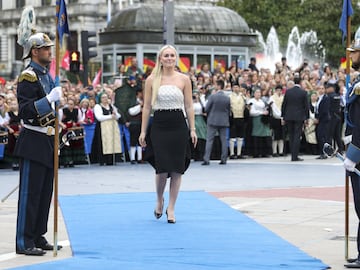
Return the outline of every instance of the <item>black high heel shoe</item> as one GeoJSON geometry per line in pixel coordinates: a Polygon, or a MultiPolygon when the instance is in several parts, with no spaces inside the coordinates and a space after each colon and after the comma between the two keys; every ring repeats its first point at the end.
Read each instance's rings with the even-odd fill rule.
{"type": "Polygon", "coordinates": [[[166,211],[167,219],[168,223],[175,224],[176,222],[175,218],[173,219],[169,219],[168,214],[167,208],[166,211]]]}
{"type": "Polygon", "coordinates": [[[154,215],[156,219],[160,219],[162,217],[163,213],[162,214],[163,210],[164,204],[164,199],[163,197],[163,202],[161,210],[161,213],[157,213],[155,208],[154,213],[154,215]]]}

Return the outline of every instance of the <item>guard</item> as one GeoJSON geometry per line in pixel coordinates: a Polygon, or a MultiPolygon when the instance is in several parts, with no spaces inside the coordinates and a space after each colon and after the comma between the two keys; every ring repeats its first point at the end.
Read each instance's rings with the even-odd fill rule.
{"type": "MultiPolygon", "coordinates": [[[[346,98],[346,106],[345,117],[347,125],[347,135],[352,134],[352,138],[350,143],[346,152],[346,157],[343,164],[346,170],[349,172],[352,186],[355,209],[358,219],[360,219],[360,177],[354,172],[355,168],[359,169],[360,155],[360,97],[360,76],[358,76],[347,93],[346,98]]],[[[346,50],[350,51],[350,55],[352,62],[352,67],[356,70],[360,70],[360,27],[356,32],[353,45],[346,50]]],[[[344,266],[348,268],[360,268],[360,224],[358,225],[357,242],[357,246],[358,254],[356,259],[349,259],[349,263],[344,266]]]]}
{"type": "MultiPolygon", "coordinates": [[[[48,72],[47,66],[51,63],[52,57],[52,49],[53,43],[47,35],[43,33],[35,33],[30,36],[27,41],[21,45],[24,47],[23,60],[30,58],[30,63],[20,75],[18,81],[17,94],[19,106],[19,115],[24,124],[17,142],[15,148],[14,154],[20,158],[19,170],[20,174],[18,209],[16,236],[16,253],[28,255],[44,255],[47,250],[53,250],[53,245],[49,244],[44,236],[47,231],[47,224],[53,189],[54,169],[54,131],[55,113],[50,104],[59,101],[62,93],[61,87],[56,87],[48,72]]],[[[58,250],[62,247],[58,245],[58,250]]]]}

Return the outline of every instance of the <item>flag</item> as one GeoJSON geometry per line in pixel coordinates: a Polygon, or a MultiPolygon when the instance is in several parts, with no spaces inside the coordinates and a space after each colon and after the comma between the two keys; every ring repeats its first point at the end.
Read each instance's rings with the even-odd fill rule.
{"type": "Polygon", "coordinates": [[[101,81],[102,69],[99,69],[99,70],[95,76],[92,82],[92,85],[94,88],[101,83],[101,81]]]}
{"type": "Polygon", "coordinates": [[[57,0],[56,4],[58,8],[56,16],[57,16],[58,21],[57,28],[59,37],[60,45],[62,45],[62,41],[64,33],[65,34],[69,34],[68,18],[67,16],[65,0],[57,0]]]}
{"type": "Polygon", "coordinates": [[[56,73],[55,75],[56,71],[56,59],[53,58],[50,64],[49,71],[50,76],[54,79],[56,78],[56,73]]]}
{"type": "Polygon", "coordinates": [[[190,65],[190,58],[188,57],[180,57],[178,63],[179,67],[181,72],[185,72],[184,73],[189,71],[191,63],[190,65]]]}
{"type": "Polygon", "coordinates": [[[343,7],[339,25],[339,28],[342,32],[342,40],[344,43],[345,38],[347,35],[347,18],[353,14],[352,3],[351,5],[351,0],[343,0],[343,7]]]}
{"type": "Polygon", "coordinates": [[[69,70],[70,68],[70,61],[69,52],[70,51],[66,50],[63,56],[61,63],[61,67],[66,70],[69,70]]]}

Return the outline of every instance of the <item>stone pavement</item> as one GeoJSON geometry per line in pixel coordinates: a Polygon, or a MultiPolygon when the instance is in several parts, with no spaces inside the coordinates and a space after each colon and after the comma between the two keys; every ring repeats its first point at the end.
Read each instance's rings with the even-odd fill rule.
{"type": "MultiPolygon", "coordinates": [[[[339,161],[335,158],[324,160],[316,160],[314,156],[304,156],[305,162],[289,162],[289,158],[280,158],[232,160],[225,166],[219,166],[217,161],[211,161],[210,166],[203,167],[197,162],[193,162],[184,176],[182,190],[204,190],[208,192],[230,206],[240,211],[299,248],[311,256],[318,258],[333,269],[339,270],[344,269],[345,260],[344,227],[344,172],[339,161]]],[[[154,192],[152,167],[145,165],[133,165],[122,163],[112,167],[100,167],[93,165],[59,170],[59,195],[95,193],[136,192],[154,192]]],[[[61,259],[71,256],[71,250],[60,210],[58,239],[60,243],[64,245],[64,249],[58,252],[58,257],[53,257],[52,251],[41,257],[31,257],[14,254],[17,194],[15,193],[4,202],[0,204],[0,269],[10,269],[17,266],[32,264],[61,259]]],[[[9,170],[0,170],[0,193],[1,199],[17,184],[18,174],[9,170]]],[[[350,257],[357,255],[355,238],[357,227],[357,221],[353,207],[352,198],[350,198],[350,230],[349,253],[350,257]]],[[[48,239],[52,241],[52,231],[53,219],[51,213],[48,239]]]]}

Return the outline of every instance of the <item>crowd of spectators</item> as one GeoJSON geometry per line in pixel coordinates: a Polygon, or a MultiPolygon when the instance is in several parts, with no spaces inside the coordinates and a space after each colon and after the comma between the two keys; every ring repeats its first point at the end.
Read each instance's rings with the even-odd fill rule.
{"type": "MultiPolygon", "coordinates": [[[[325,91],[331,86],[339,102],[339,106],[334,109],[341,119],[340,133],[343,129],[343,110],[345,103],[345,70],[339,67],[335,72],[329,65],[306,61],[299,67],[291,68],[287,65],[286,58],[282,57],[276,64],[274,73],[270,69],[257,67],[255,58],[251,58],[249,65],[245,68],[240,68],[233,65],[229,67],[222,67],[220,63],[212,71],[208,63],[202,64],[199,70],[192,68],[187,72],[192,82],[195,113],[206,121],[206,115],[203,110],[209,96],[215,88],[215,83],[219,80],[224,81],[224,92],[230,96],[235,93],[240,96],[245,105],[239,117],[244,119],[242,135],[238,138],[230,138],[230,131],[228,136],[229,155],[231,159],[256,157],[285,156],[289,151],[288,140],[285,126],[281,122],[281,105],[283,96],[287,89],[293,86],[293,80],[295,73],[301,77],[301,87],[308,93],[310,113],[310,118],[304,126],[300,153],[321,156],[321,145],[318,145],[316,130],[319,123],[317,112],[319,97],[329,94],[325,91]],[[253,119],[260,115],[261,119],[254,124],[253,119]],[[265,106],[254,106],[259,102],[265,106]]],[[[109,97],[109,101],[117,108],[121,116],[119,120],[123,152],[120,161],[130,161],[129,156],[130,148],[135,147],[133,142],[130,147],[130,134],[128,130],[131,117],[127,109],[137,105],[137,93],[141,92],[144,79],[151,72],[150,68],[144,72],[137,67],[136,59],[134,58],[130,67],[119,66],[119,76],[110,84],[104,83],[93,86],[84,86],[80,84],[73,84],[66,80],[62,81],[63,96],[60,105],[60,109],[72,106],[79,109],[78,125],[91,124],[97,121],[92,111],[96,104],[100,102],[99,98],[104,92],[109,97]],[[118,105],[116,94],[126,86],[128,91],[133,91],[134,95],[128,98],[125,104],[118,105]]],[[[13,80],[2,84],[0,88],[0,132],[0,137],[7,132],[7,137],[14,136],[15,140],[8,140],[3,159],[10,158],[14,168],[17,168],[16,159],[11,156],[12,143],[16,140],[16,135],[21,124],[17,118],[15,122],[17,113],[16,94],[17,81],[13,80]]],[[[199,149],[193,149],[194,160],[202,160],[203,148],[205,143],[200,140],[206,140],[206,126],[203,122],[197,131],[200,139],[199,149]]],[[[333,143],[335,133],[330,128],[326,128],[325,142],[333,143]]],[[[215,140],[211,159],[220,159],[219,143],[215,140]]],[[[232,107],[230,116],[230,125],[234,123],[233,119],[236,108],[232,107]]],[[[351,81],[358,76],[357,72],[351,71],[351,81]]],[[[336,105],[331,104],[329,111],[329,115],[336,105]]],[[[342,145],[337,145],[338,149],[343,150],[342,145]]],[[[342,143],[337,140],[337,144],[342,143]]]]}

